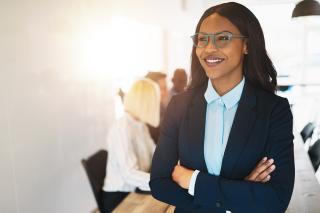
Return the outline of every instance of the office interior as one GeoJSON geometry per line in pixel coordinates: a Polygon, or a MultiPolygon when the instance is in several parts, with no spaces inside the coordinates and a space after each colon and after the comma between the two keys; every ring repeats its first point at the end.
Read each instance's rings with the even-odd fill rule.
{"type": "MultiPolygon", "coordinates": [[[[123,113],[121,100],[117,94],[120,88],[124,91],[128,91],[130,85],[151,70],[161,71],[167,74],[167,82],[170,88],[172,74],[176,68],[184,68],[190,75],[190,59],[192,44],[190,37],[194,32],[197,23],[204,10],[211,6],[227,1],[195,0],[58,0],[54,1],[46,0],[0,0],[0,7],[0,131],[0,212],[7,213],[85,213],[92,212],[97,206],[89,181],[81,161],[101,149],[105,149],[106,135],[111,123],[123,113]]],[[[252,10],[259,20],[264,31],[267,49],[278,73],[279,95],[288,98],[294,117],[294,129],[298,134],[309,124],[309,134],[302,147],[307,156],[309,148],[320,139],[320,15],[292,18],[292,12],[299,0],[244,0],[239,2],[252,10]]],[[[320,182],[320,170],[316,169],[312,174],[320,182]]]]}

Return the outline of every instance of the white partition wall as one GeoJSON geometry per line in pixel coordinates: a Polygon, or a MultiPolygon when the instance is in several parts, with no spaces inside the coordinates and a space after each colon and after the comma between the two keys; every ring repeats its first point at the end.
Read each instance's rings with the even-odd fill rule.
{"type": "Polygon", "coordinates": [[[88,212],[93,210],[96,206],[88,181],[80,162],[81,158],[88,156],[98,149],[103,147],[106,132],[110,123],[114,118],[114,107],[113,98],[115,91],[111,79],[105,78],[101,81],[94,81],[98,78],[90,78],[91,73],[81,69],[81,61],[75,57],[74,39],[77,35],[82,21],[86,20],[83,8],[86,1],[1,1],[0,10],[0,112],[0,213],[28,213],[88,212]]]}

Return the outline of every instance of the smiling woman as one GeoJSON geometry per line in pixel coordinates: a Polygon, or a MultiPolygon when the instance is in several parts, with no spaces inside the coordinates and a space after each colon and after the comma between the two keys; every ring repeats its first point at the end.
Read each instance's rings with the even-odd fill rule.
{"type": "Polygon", "coordinates": [[[294,167],[292,121],[292,114],[287,100],[274,94],[277,85],[276,72],[265,48],[264,36],[259,22],[255,16],[249,9],[238,3],[230,2],[212,7],[205,11],[197,25],[195,35],[192,36],[194,45],[192,52],[191,72],[192,78],[188,91],[174,97],[168,106],[166,115],[162,124],[159,142],[154,155],[152,164],[150,185],[153,196],[157,199],[175,206],[176,213],[233,212],[241,213],[254,212],[284,212],[288,206],[293,189],[295,171],[294,167]]]}
{"type": "MultiPolygon", "coordinates": [[[[247,45],[244,39],[246,36],[240,34],[239,30],[227,19],[216,13],[203,20],[198,35],[205,34],[208,39],[202,36],[198,36],[198,43],[195,43],[196,47],[196,54],[201,64],[205,71],[207,76],[211,79],[212,83],[217,89],[223,87],[217,85],[219,82],[227,87],[230,87],[230,82],[232,85],[234,81],[240,82],[242,78],[243,56],[248,54],[247,45]],[[207,40],[208,42],[203,42],[203,40],[207,40]],[[211,44],[209,41],[210,36],[211,44]],[[240,38],[238,39],[232,39],[234,38],[240,38]]],[[[220,91],[222,96],[226,91],[220,91]]]]}

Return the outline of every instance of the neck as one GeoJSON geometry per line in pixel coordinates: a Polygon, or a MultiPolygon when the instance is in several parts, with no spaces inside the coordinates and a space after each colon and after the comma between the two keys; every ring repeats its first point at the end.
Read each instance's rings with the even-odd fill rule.
{"type": "Polygon", "coordinates": [[[235,87],[241,82],[243,77],[242,74],[240,75],[235,77],[231,79],[230,78],[226,79],[222,78],[223,79],[210,79],[211,83],[213,87],[219,95],[219,96],[223,96],[224,95],[230,91],[235,87]]]}

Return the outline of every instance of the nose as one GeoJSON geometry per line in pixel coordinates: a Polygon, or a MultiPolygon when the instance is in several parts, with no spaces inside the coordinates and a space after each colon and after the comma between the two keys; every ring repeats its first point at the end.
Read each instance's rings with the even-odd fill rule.
{"type": "Polygon", "coordinates": [[[214,38],[212,35],[209,39],[207,46],[205,47],[205,51],[208,52],[217,51],[218,49],[215,44],[214,42],[214,38]]]}

